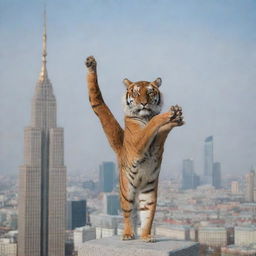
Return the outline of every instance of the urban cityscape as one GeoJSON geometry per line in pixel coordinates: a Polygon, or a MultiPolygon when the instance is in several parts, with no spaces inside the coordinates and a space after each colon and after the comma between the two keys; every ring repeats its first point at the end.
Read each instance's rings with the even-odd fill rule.
{"type": "MultiPolygon", "coordinates": [[[[155,237],[162,236],[181,241],[194,241],[200,243],[200,255],[256,255],[256,242],[256,174],[253,168],[243,177],[232,180],[222,180],[221,175],[221,164],[213,161],[213,154],[214,136],[206,137],[204,142],[205,176],[202,177],[195,173],[193,159],[183,159],[182,164],[182,176],[180,180],[160,180],[157,210],[153,230],[155,237]],[[212,175],[208,172],[212,169],[212,175]]],[[[83,255],[83,245],[90,240],[114,236],[122,234],[122,217],[120,213],[116,163],[110,161],[101,163],[98,170],[98,179],[88,180],[83,175],[67,177],[67,193],[66,210],[63,210],[64,205],[62,201],[58,204],[59,209],[55,209],[54,214],[64,216],[63,212],[66,212],[66,218],[61,220],[59,227],[54,222],[50,224],[57,226],[53,230],[58,230],[59,234],[51,234],[61,240],[59,249],[49,244],[48,248],[56,251],[55,255],[64,255],[68,256],[83,255]],[[62,227],[64,237],[60,236],[62,227]]],[[[35,229],[39,222],[36,218],[38,204],[39,200],[34,200],[37,195],[35,192],[37,183],[29,184],[28,179],[37,179],[30,177],[24,177],[24,168],[20,168],[20,190],[18,191],[18,182],[17,177],[1,176],[0,227],[1,236],[0,241],[0,255],[5,256],[28,255],[40,255],[40,238],[32,239],[39,233],[35,229]],[[25,185],[21,182],[27,181],[27,194],[31,185],[34,190],[32,195],[26,195],[22,194],[25,185]],[[19,210],[18,216],[18,206],[23,208],[24,204],[18,205],[18,197],[26,201],[27,211],[32,211],[24,213],[25,209],[19,210]],[[29,233],[25,232],[24,224],[30,226],[29,233]]],[[[57,178],[55,185],[62,193],[65,186],[64,179],[60,186],[57,178]]],[[[64,171],[65,167],[60,167],[59,172],[64,171]]],[[[65,178],[65,172],[61,175],[61,179],[65,178]]],[[[136,231],[138,235],[140,231],[138,227],[136,231]]],[[[59,198],[55,193],[53,198],[59,198]]],[[[64,192],[61,199],[65,198],[64,192]]],[[[49,230],[47,235],[51,235],[49,230]]]]}
{"type": "MultiPolygon", "coordinates": [[[[118,164],[110,159],[106,159],[94,170],[95,174],[90,179],[86,173],[73,174],[66,166],[64,154],[66,132],[64,127],[59,126],[57,120],[58,95],[54,93],[54,87],[48,74],[47,57],[47,19],[45,10],[42,37],[41,70],[35,86],[30,108],[31,112],[29,125],[19,128],[24,130],[23,160],[17,168],[18,175],[0,172],[0,256],[86,256],[87,244],[91,241],[112,237],[121,236],[123,231],[123,220],[119,200],[118,164]]],[[[199,172],[195,165],[194,157],[179,159],[180,164],[179,175],[171,178],[160,177],[158,188],[157,210],[153,225],[153,235],[157,238],[166,237],[174,241],[178,241],[186,247],[186,252],[192,250],[190,255],[211,256],[256,256],[256,170],[253,163],[248,163],[248,169],[244,171],[245,175],[225,175],[225,163],[217,158],[221,154],[216,154],[218,146],[215,140],[215,134],[210,134],[198,143],[202,146],[202,160],[203,172],[199,172]],[[188,246],[188,241],[192,243],[188,246]]],[[[133,219],[136,237],[140,235],[140,220],[135,209],[133,219]]]]}

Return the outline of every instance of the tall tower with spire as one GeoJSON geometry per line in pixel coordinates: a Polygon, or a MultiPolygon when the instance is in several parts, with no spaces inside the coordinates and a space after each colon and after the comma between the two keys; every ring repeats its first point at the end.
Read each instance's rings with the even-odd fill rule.
{"type": "Polygon", "coordinates": [[[19,186],[18,219],[18,256],[65,256],[65,226],[66,182],[66,168],[64,164],[64,143],[63,128],[57,127],[56,120],[56,100],[53,91],[52,85],[48,77],[46,62],[47,51],[46,44],[47,40],[46,27],[46,12],[44,12],[44,29],[43,36],[42,65],[40,73],[32,100],[31,125],[25,128],[24,135],[24,164],[20,167],[19,186]]]}

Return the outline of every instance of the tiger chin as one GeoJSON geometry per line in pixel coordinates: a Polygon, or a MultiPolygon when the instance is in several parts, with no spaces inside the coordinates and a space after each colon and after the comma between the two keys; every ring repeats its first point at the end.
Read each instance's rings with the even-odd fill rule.
{"type": "Polygon", "coordinates": [[[152,82],[142,81],[136,82],[132,82],[127,79],[123,80],[126,90],[124,97],[124,108],[125,116],[124,118],[125,128],[123,129],[118,122],[104,101],[98,84],[97,73],[97,65],[95,57],[91,56],[86,59],[85,64],[88,70],[87,79],[90,104],[93,110],[100,120],[102,126],[110,145],[116,154],[119,168],[119,179],[120,203],[123,214],[124,222],[123,240],[130,240],[135,238],[132,223],[132,211],[137,204],[140,215],[141,227],[141,240],[148,242],[155,242],[154,237],[150,235],[157,202],[157,195],[158,181],[164,148],[164,144],[169,133],[173,128],[184,124],[182,113],[182,108],[178,105],[170,107],[169,111],[161,114],[162,98],[159,88],[162,82],[159,78],[152,82]]]}

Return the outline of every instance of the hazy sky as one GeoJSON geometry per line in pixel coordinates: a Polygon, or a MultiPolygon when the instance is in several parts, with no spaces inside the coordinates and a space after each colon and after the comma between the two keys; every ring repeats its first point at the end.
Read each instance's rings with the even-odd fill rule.
{"type": "MultiPolygon", "coordinates": [[[[90,107],[84,78],[86,72],[83,62],[88,55],[94,55],[98,62],[99,81],[105,100],[119,121],[123,124],[123,114],[121,100],[124,90],[122,80],[126,77],[132,81],[143,80],[151,81],[160,76],[163,81],[161,88],[164,95],[164,111],[174,104],[183,106],[186,125],[176,129],[170,134],[166,144],[162,169],[162,176],[180,175],[182,158],[194,158],[196,172],[203,173],[203,143],[206,136],[214,135],[214,159],[221,162],[223,175],[244,174],[256,163],[256,103],[256,1],[242,0],[193,0],[143,0],[139,1],[103,0],[52,0],[47,2],[48,22],[48,71],[57,100],[58,125],[65,128],[65,161],[69,174],[80,172],[91,174],[98,173],[98,165],[103,160],[115,160],[115,156],[108,145],[98,120],[90,107]]],[[[43,1],[0,0],[0,91],[1,95],[0,110],[0,173],[18,173],[18,166],[23,164],[23,129],[30,124],[31,101],[41,65],[41,44],[43,16],[43,1]]]]}

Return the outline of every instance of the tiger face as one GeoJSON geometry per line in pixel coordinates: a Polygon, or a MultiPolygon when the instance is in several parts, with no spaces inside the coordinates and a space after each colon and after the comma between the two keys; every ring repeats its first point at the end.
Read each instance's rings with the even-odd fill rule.
{"type": "Polygon", "coordinates": [[[135,116],[147,119],[149,119],[156,115],[160,113],[162,104],[162,97],[159,88],[161,84],[161,78],[157,78],[154,82],[141,81],[137,82],[132,82],[127,79],[124,79],[123,82],[127,88],[127,90],[124,99],[124,111],[127,116],[135,116]]]}

